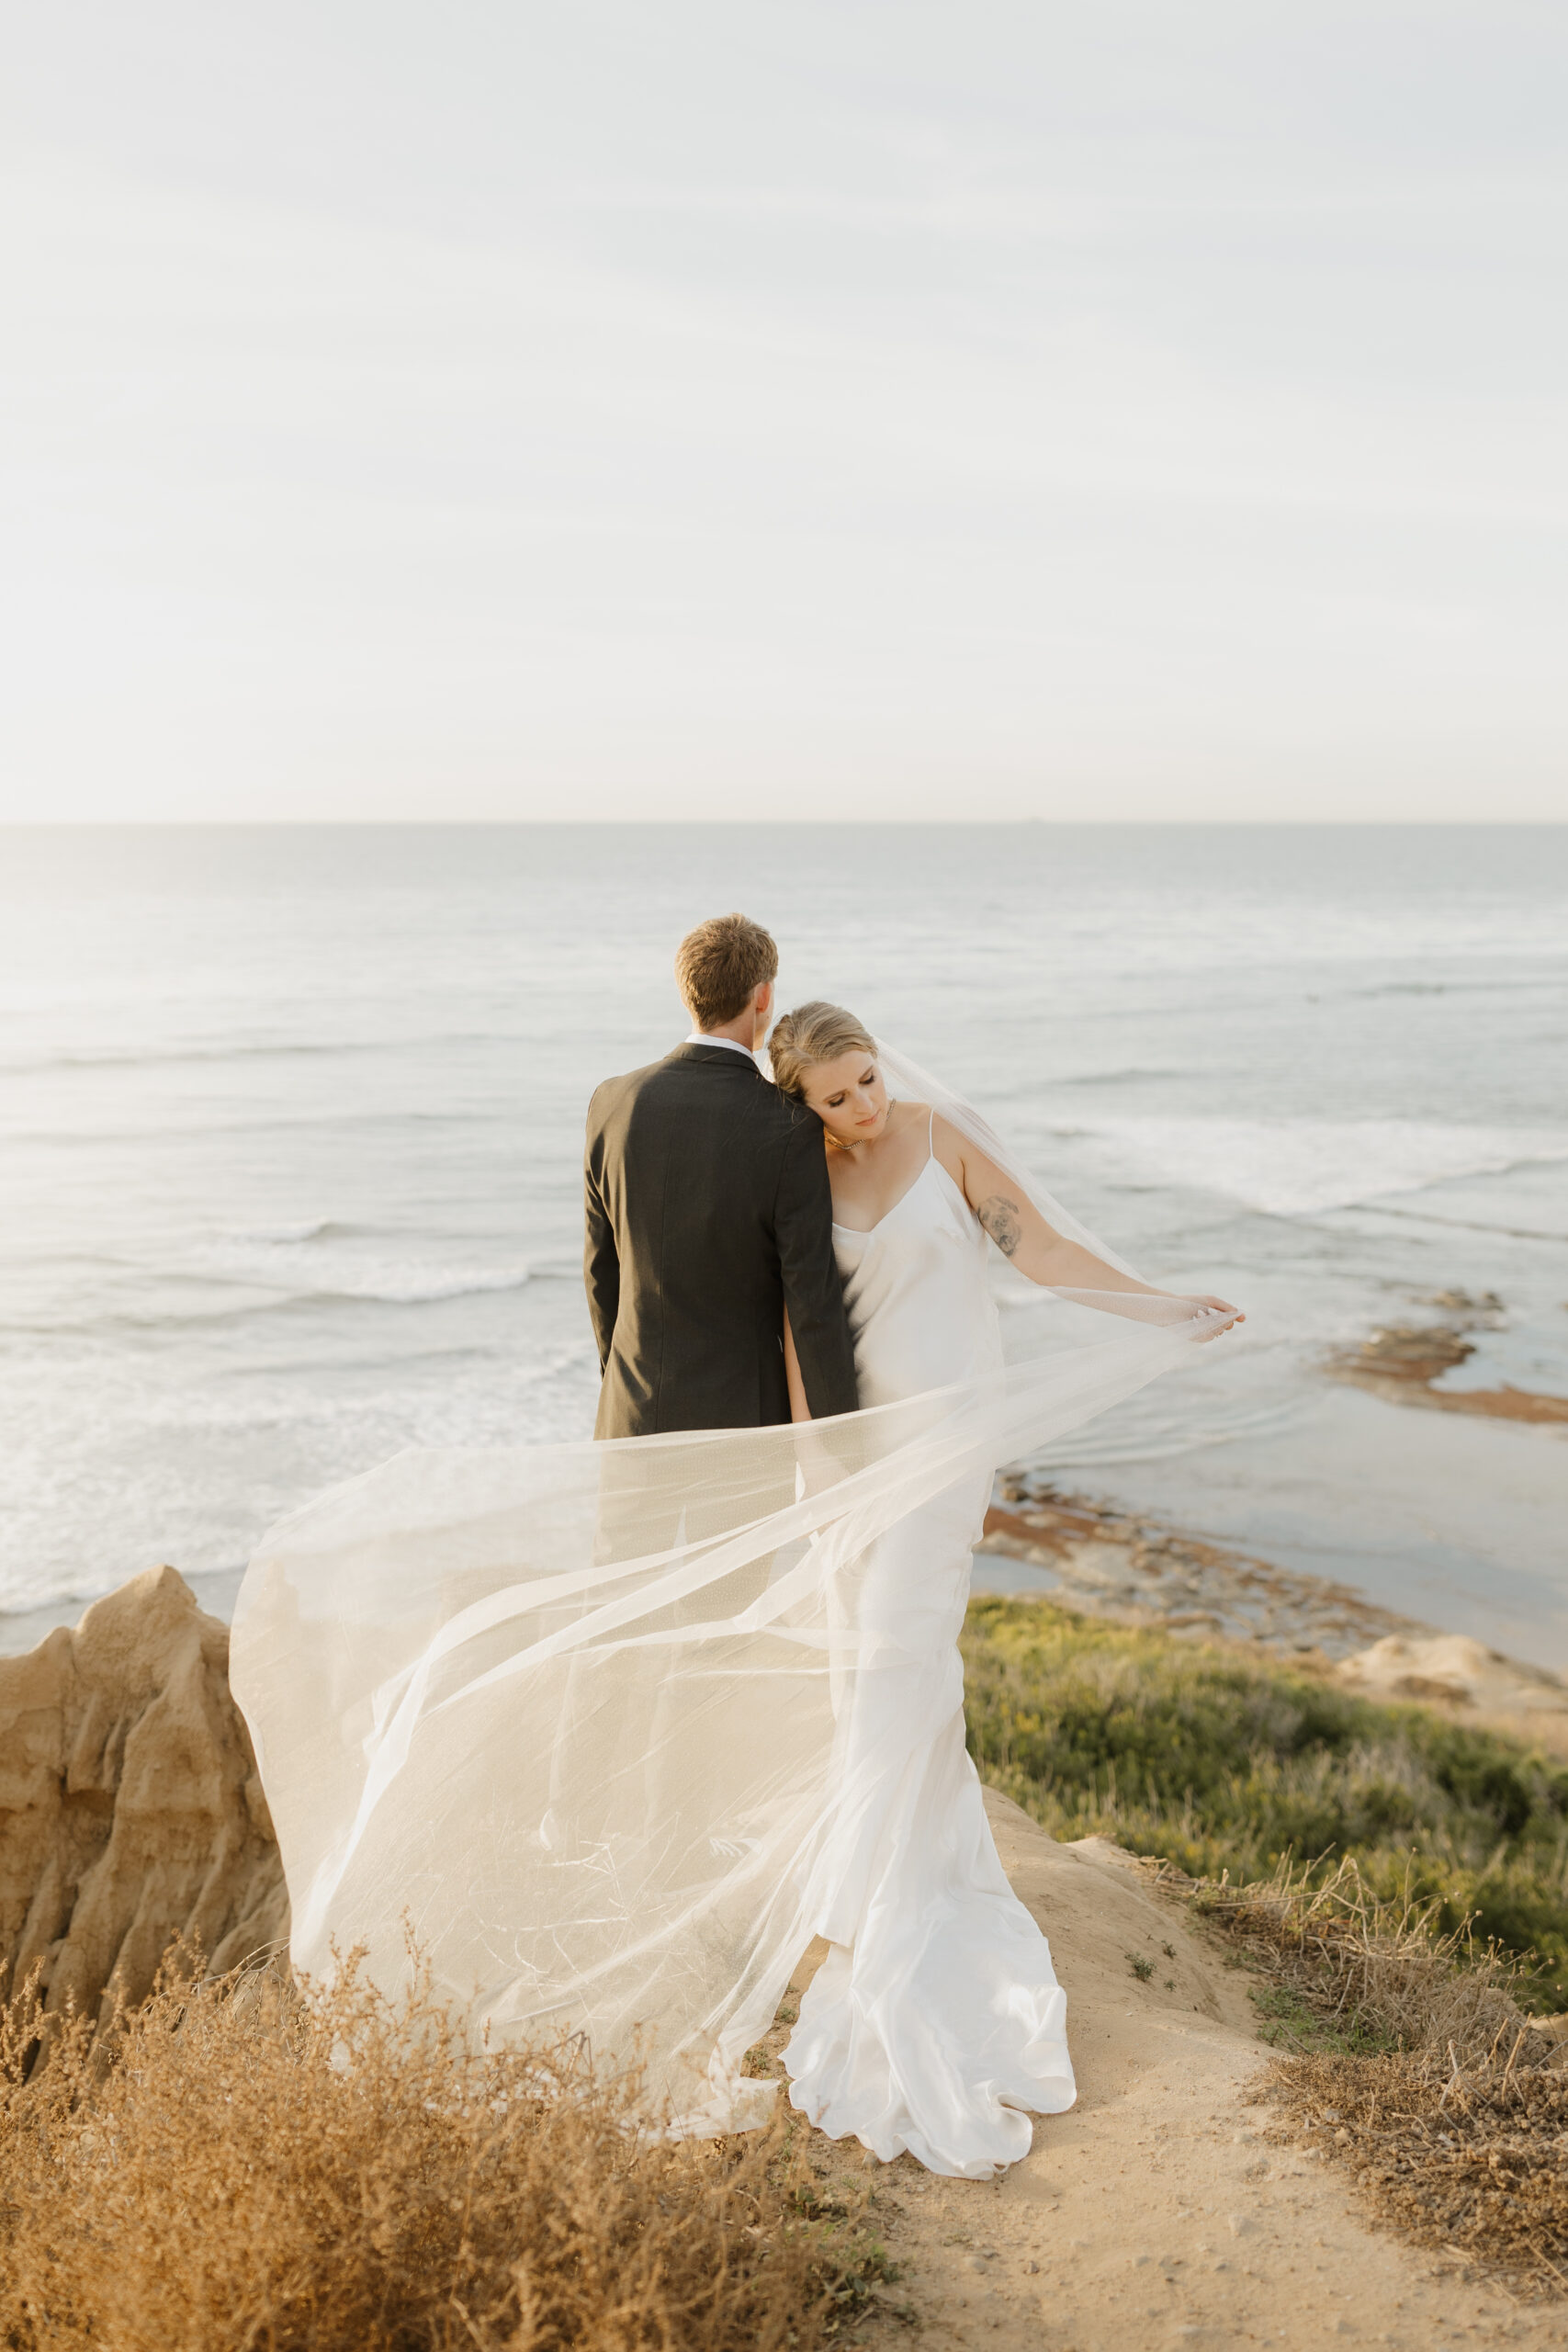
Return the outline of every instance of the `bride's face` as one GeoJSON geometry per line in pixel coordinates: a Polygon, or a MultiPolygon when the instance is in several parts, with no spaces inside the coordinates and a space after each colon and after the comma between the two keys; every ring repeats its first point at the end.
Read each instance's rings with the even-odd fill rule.
{"type": "Polygon", "coordinates": [[[852,1052],[831,1062],[816,1065],[805,1075],[806,1102],[818,1115],[831,1138],[849,1148],[875,1140],[886,1128],[889,1102],[883,1076],[874,1057],[852,1052]]]}

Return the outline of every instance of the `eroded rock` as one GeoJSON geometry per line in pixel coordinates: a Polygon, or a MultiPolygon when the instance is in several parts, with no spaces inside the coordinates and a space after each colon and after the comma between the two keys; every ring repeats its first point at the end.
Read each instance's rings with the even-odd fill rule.
{"type": "Polygon", "coordinates": [[[1395,1403],[1541,1425],[1568,1425],[1568,1397],[1514,1385],[1501,1379],[1494,1385],[1441,1386],[1444,1377],[1470,1361],[1476,1351],[1472,1334],[1498,1329],[1506,1318],[1502,1301],[1491,1292],[1475,1298],[1461,1290],[1438,1293],[1429,1303],[1445,1310],[1447,1319],[1440,1322],[1388,1326],[1375,1330],[1357,1346],[1334,1351],[1324,1365],[1330,1375],[1395,1403]]]}
{"type": "Polygon", "coordinates": [[[166,1566],[150,1570],[89,1608],[75,1629],[56,1629],[28,1656],[0,1659],[0,1960],[10,1963],[12,1986],[42,1962],[49,2006],[106,2015],[117,1979],[130,2003],[144,1998],[162,1958],[176,1937],[189,1939],[219,1971],[288,1935],[288,1907],[281,1866],[245,1725],[228,1690],[228,1628],[202,1611],[179,1574],[166,1566]]]}

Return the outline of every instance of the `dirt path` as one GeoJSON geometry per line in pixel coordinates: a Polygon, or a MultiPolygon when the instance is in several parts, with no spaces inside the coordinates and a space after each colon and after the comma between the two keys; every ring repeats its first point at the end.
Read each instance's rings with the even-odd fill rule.
{"type": "MultiPolygon", "coordinates": [[[[1268,2142],[1269,2109],[1248,2102],[1267,2064],[1243,1974],[1103,1840],[1058,1846],[1007,1799],[988,1791],[987,1804],[1010,1879],[1048,1933],[1069,2001],[1069,2027],[1081,2098],[1072,2114],[1037,2122],[1032,2154],[994,2185],[934,2179],[907,2157],[882,2168],[858,2148],[813,2137],[809,2153],[829,2182],[874,2195],[873,2219],[902,2272],[886,2302],[910,2306],[922,2352],[975,2344],[1093,2352],[1273,2344],[1309,2352],[1340,2342],[1411,2347],[1494,2340],[1545,2348],[1568,2341],[1565,2307],[1516,2306],[1504,2292],[1364,2224],[1347,2184],[1321,2161],[1268,2142]],[[1133,1972],[1130,1953],[1153,1963],[1146,1983],[1133,1972]]],[[[909,2335],[890,2307],[867,2324],[865,2339],[881,2346],[909,2335]]]]}

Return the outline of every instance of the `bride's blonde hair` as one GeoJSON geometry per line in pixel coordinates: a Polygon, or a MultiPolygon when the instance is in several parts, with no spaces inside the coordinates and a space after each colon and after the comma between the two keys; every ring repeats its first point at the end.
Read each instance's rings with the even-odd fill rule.
{"type": "Polygon", "coordinates": [[[874,1041],[862,1023],[846,1009],[825,1001],[813,1001],[782,1015],[771,1034],[769,1046],[774,1080],[783,1094],[804,1101],[806,1073],[814,1066],[833,1061],[851,1052],[874,1053],[874,1041]]]}

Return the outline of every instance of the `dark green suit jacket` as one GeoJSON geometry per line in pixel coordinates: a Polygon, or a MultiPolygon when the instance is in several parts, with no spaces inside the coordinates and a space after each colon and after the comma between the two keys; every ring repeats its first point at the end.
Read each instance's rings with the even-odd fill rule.
{"type": "Polygon", "coordinates": [[[813,1114],[780,1094],[748,1057],[724,1045],[685,1044],[651,1067],[604,1082],[589,1107],[585,1164],[585,1280],[604,1380],[594,1434],[601,1438],[784,1422],[790,1418],[782,1335],[785,1301],[814,1418],[856,1409],[853,1351],[832,1246],[831,1204],[821,1125],[813,1114]]]}

